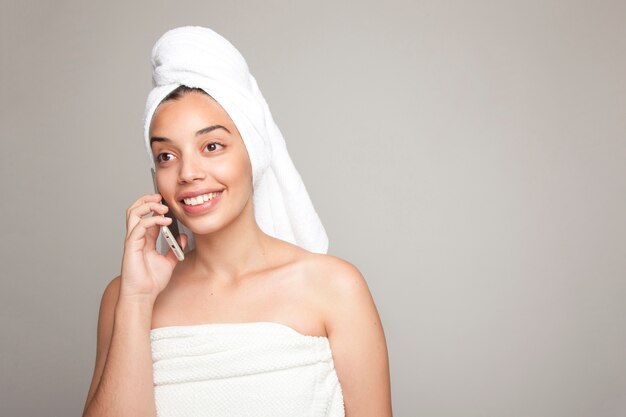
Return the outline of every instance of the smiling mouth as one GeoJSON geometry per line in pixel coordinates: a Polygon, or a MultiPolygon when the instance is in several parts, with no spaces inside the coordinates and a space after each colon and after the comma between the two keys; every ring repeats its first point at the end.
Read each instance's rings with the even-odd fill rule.
{"type": "Polygon", "coordinates": [[[202,204],[213,199],[218,196],[223,192],[221,191],[219,192],[213,192],[193,197],[188,198],[184,198],[181,202],[185,205],[190,206],[194,206],[202,204]]]}

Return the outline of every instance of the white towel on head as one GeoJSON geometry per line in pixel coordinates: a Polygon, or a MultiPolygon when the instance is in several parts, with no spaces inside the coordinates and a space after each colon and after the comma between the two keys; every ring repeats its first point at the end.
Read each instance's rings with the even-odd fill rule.
{"type": "MultiPolygon", "coordinates": [[[[153,82],[154,87],[148,96],[144,118],[144,135],[150,163],[154,168],[154,162],[149,141],[149,129],[152,117],[157,106],[168,94],[180,85],[201,88],[214,98],[230,116],[240,133],[251,160],[254,192],[253,197],[254,214],[258,225],[265,233],[300,246],[312,252],[327,253],[328,240],[325,230],[308,194],[304,184],[288,153],[284,139],[254,78],[250,73],[246,61],[240,53],[229,41],[209,28],[194,26],[185,26],[169,30],[158,39],[152,50],[153,82]]],[[[189,236],[188,251],[195,247],[192,233],[180,223],[183,232],[189,236]]],[[[162,242],[162,248],[167,248],[167,243],[162,242]]]]}

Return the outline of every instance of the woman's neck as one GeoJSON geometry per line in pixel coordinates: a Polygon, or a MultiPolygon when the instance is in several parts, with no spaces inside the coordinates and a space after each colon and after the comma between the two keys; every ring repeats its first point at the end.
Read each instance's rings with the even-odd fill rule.
{"type": "Polygon", "coordinates": [[[267,255],[272,238],[262,231],[257,224],[253,214],[248,214],[244,212],[235,220],[221,229],[206,235],[194,235],[195,249],[189,252],[186,256],[183,275],[187,278],[195,280],[211,280],[220,285],[226,285],[235,284],[238,278],[251,272],[266,269],[271,262],[267,255]]]}

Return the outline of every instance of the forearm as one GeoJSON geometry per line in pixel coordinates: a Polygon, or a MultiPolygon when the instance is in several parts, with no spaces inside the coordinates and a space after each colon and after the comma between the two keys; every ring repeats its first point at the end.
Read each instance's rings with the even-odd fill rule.
{"type": "Polygon", "coordinates": [[[151,354],[150,333],[153,303],[149,301],[120,298],[116,306],[112,338],[101,379],[97,389],[90,403],[86,409],[83,417],[152,417],[156,416],[153,380],[152,358],[151,354]]]}

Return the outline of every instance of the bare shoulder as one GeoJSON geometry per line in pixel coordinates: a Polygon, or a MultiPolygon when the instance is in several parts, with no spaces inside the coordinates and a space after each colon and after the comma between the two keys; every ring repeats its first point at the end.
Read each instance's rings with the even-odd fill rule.
{"type": "Polygon", "coordinates": [[[355,287],[367,287],[366,281],[360,270],[353,264],[348,261],[333,255],[325,254],[313,254],[315,259],[313,260],[320,269],[320,277],[324,286],[330,291],[344,291],[352,289],[355,287]]]}
{"type": "Polygon", "coordinates": [[[106,286],[103,292],[101,299],[98,322],[98,336],[100,342],[109,342],[107,340],[112,332],[112,327],[115,307],[116,307],[119,297],[121,282],[121,276],[118,275],[112,279],[106,286]]]}
{"type": "Polygon", "coordinates": [[[283,273],[279,274],[281,282],[288,282],[287,288],[286,304],[290,305],[290,322],[294,328],[299,328],[303,334],[325,335],[330,338],[336,335],[349,336],[355,332],[360,333],[367,331],[366,327],[373,327],[374,331],[380,332],[381,326],[373,299],[365,278],[359,269],[352,263],[336,256],[328,254],[311,252],[295,245],[282,243],[281,252],[288,255],[285,259],[283,273]],[[292,311],[303,312],[294,318],[292,311]]]}
{"type": "Polygon", "coordinates": [[[110,280],[110,282],[106,286],[103,292],[101,300],[100,311],[100,315],[105,317],[99,317],[99,320],[112,320],[115,308],[117,304],[119,298],[121,283],[121,277],[119,275],[110,280]]]}
{"type": "Polygon", "coordinates": [[[104,289],[101,301],[98,322],[98,348],[104,353],[108,352],[108,347],[110,343],[112,332],[114,317],[114,313],[119,297],[121,282],[121,276],[118,275],[111,280],[104,289]]]}
{"type": "Polygon", "coordinates": [[[86,410],[94,395],[100,381],[103,371],[111,341],[114,321],[114,312],[119,296],[119,292],[122,278],[118,275],[109,282],[102,293],[97,326],[96,356],[92,379],[85,402],[84,411],[86,410]]]}
{"type": "Polygon", "coordinates": [[[342,387],[346,415],[371,416],[392,416],[389,364],[387,347],[385,335],[378,311],[364,276],[355,265],[343,259],[330,255],[316,255],[310,258],[315,270],[314,279],[318,291],[324,295],[322,308],[325,326],[332,352],[335,368],[342,387]]]}
{"type": "Polygon", "coordinates": [[[121,276],[119,275],[110,280],[110,281],[105,288],[103,295],[111,299],[114,299],[116,303],[118,298],[121,284],[121,276]]]}
{"type": "Polygon", "coordinates": [[[329,254],[317,254],[311,253],[306,260],[308,281],[313,287],[313,293],[317,294],[328,335],[332,335],[333,331],[341,327],[341,323],[345,322],[347,318],[351,317],[354,324],[354,316],[362,317],[376,325],[380,326],[374,301],[365,278],[357,266],[346,260],[329,254]]]}
{"type": "Polygon", "coordinates": [[[348,261],[333,255],[311,253],[307,260],[312,273],[312,278],[327,295],[347,295],[349,294],[362,295],[364,290],[369,291],[365,278],[358,267],[348,261]]]}

